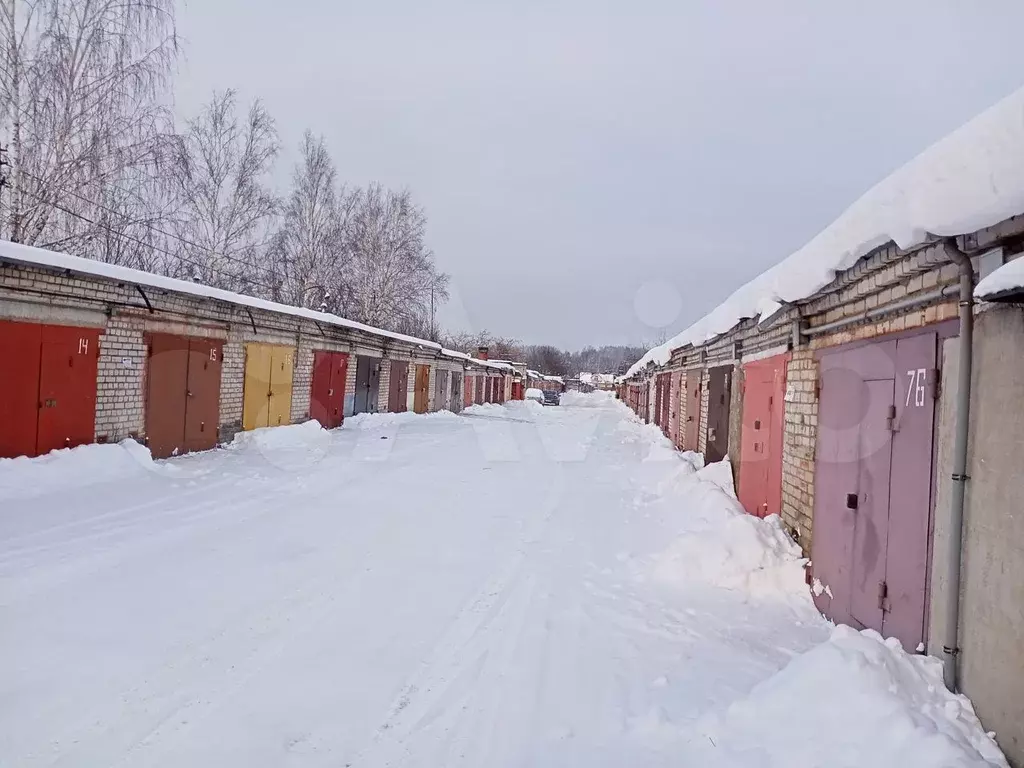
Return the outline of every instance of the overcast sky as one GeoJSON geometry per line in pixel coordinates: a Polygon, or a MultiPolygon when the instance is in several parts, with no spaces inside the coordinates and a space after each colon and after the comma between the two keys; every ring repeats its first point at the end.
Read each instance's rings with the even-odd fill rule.
{"type": "Polygon", "coordinates": [[[574,348],[587,344],[656,342],[701,316],[741,284],[805,243],[877,180],[1024,82],[1024,3],[1019,0],[731,0],[568,0],[564,2],[455,0],[187,0],[178,14],[186,55],[177,86],[177,111],[190,116],[214,89],[236,87],[243,99],[261,98],[276,118],[286,150],[277,176],[284,182],[305,128],[325,136],[345,181],[409,187],[429,215],[429,240],[441,269],[452,274],[453,299],[440,315],[444,324],[574,348]]]}

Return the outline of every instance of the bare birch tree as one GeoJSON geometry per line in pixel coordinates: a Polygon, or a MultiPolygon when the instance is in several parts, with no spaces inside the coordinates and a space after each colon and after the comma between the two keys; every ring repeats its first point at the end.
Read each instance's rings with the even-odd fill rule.
{"type": "MultiPolygon", "coordinates": [[[[101,238],[103,201],[119,195],[111,191],[140,169],[152,168],[159,160],[172,124],[165,97],[178,47],[174,21],[175,0],[0,0],[0,42],[4,54],[0,73],[0,143],[7,145],[10,167],[7,193],[0,201],[0,231],[11,240],[33,244],[56,238],[69,250],[80,250],[84,244],[95,245],[101,238]]],[[[139,210],[124,214],[138,218],[139,210]]]]}
{"type": "Polygon", "coordinates": [[[346,238],[351,212],[357,197],[338,187],[337,172],[323,138],[315,136],[307,129],[302,140],[300,159],[293,172],[291,191],[284,206],[281,225],[274,238],[271,257],[277,271],[283,278],[277,299],[297,306],[320,307],[334,311],[346,300],[349,288],[345,276],[349,263],[346,238]]]}
{"type": "Polygon", "coordinates": [[[346,309],[351,316],[369,324],[406,331],[428,327],[432,333],[431,303],[438,305],[447,299],[448,276],[436,270],[432,253],[426,245],[426,216],[422,209],[414,204],[408,191],[389,191],[375,184],[360,193],[354,207],[349,237],[349,245],[352,259],[349,280],[352,298],[346,309]]]}
{"type": "Polygon", "coordinates": [[[228,90],[214,94],[199,116],[189,121],[176,149],[173,176],[180,209],[173,229],[181,259],[170,271],[176,276],[194,279],[213,286],[259,294],[269,291],[276,278],[266,258],[273,219],[279,203],[268,184],[268,176],[279,150],[279,143],[274,121],[258,100],[252,103],[243,121],[237,116],[235,91],[228,90]]]}

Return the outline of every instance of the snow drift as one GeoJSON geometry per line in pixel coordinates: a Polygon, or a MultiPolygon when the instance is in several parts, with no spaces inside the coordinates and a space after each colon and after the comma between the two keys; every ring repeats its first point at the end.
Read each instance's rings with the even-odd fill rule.
{"type": "Polygon", "coordinates": [[[177,469],[170,465],[155,463],[148,449],[134,440],[127,439],[117,444],[93,444],[67,449],[56,450],[43,456],[33,458],[21,457],[10,459],[0,459],[0,499],[31,498],[64,489],[83,487],[121,480],[150,472],[173,473],[177,469]]]}
{"type": "Polygon", "coordinates": [[[940,661],[930,657],[908,655],[896,640],[884,640],[877,633],[837,626],[828,641],[795,659],[779,673],[756,686],[747,697],[732,704],[723,714],[707,718],[699,727],[707,743],[705,765],[756,765],[768,768],[790,768],[797,766],[924,768],[947,766],[989,768],[1008,765],[993,739],[985,733],[967,698],[949,693],[943,686],[940,661]],[[796,731],[782,727],[772,713],[793,714],[796,731]]]}

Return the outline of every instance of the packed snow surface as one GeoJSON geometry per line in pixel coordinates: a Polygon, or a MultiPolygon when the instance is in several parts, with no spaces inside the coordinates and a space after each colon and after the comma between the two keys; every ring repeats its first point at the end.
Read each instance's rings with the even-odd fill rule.
{"type": "Polygon", "coordinates": [[[976,296],[983,299],[1000,295],[1012,291],[1024,290],[1024,257],[1019,257],[999,267],[979,282],[975,291],[976,296]]]}
{"type": "Polygon", "coordinates": [[[246,433],[225,449],[158,462],[132,443],[67,450],[36,460],[0,461],[0,658],[0,763],[15,766],[213,766],[220,768],[299,766],[537,767],[596,766],[1006,766],[965,700],[944,691],[937,661],[909,655],[873,634],[831,627],[815,613],[803,580],[803,561],[777,520],[744,516],[732,493],[728,466],[673,452],[656,428],[639,423],[617,400],[597,393],[567,398],[557,410],[528,402],[470,407],[462,414],[362,416],[329,433],[312,424],[246,433]]]}
{"type": "Polygon", "coordinates": [[[732,329],[742,318],[769,317],[785,303],[806,299],[833,280],[837,272],[848,268],[873,249],[891,242],[906,250],[927,241],[930,235],[947,236],[973,232],[1024,212],[1024,88],[1020,89],[932,146],[872,188],[805,246],[740,288],[707,315],[665,343],[648,351],[626,374],[626,379],[652,362],[660,366],[667,362],[672,350],[691,344],[700,344],[732,329]]]}

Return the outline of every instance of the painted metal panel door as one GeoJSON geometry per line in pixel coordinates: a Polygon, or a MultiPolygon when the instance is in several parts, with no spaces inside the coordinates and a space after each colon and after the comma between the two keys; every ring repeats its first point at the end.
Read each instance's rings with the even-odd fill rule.
{"type": "Polygon", "coordinates": [[[0,321],[0,358],[4,366],[0,381],[0,458],[36,455],[38,421],[40,412],[39,383],[41,344],[41,326],[37,324],[0,321]]]}
{"type": "Polygon", "coordinates": [[[899,339],[896,346],[895,393],[895,412],[891,472],[895,482],[891,483],[886,572],[886,612],[882,631],[886,636],[898,638],[908,652],[913,652],[924,639],[932,500],[932,468],[935,408],[938,376],[937,361],[938,338],[934,332],[899,339]]]}
{"type": "Polygon", "coordinates": [[[333,353],[328,351],[316,350],[314,354],[310,399],[310,418],[317,421],[324,427],[330,429],[338,424],[331,424],[331,396],[333,369],[333,353]]]}
{"type": "Polygon", "coordinates": [[[743,365],[744,380],[742,399],[740,462],[738,498],[748,513],[763,517],[781,512],[782,467],[785,381],[788,355],[779,355],[743,365]]]}
{"type": "Polygon", "coordinates": [[[291,424],[291,413],[292,389],[294,370],[294,349],[287,347],[272,347],[270,381],[269,426],[278,426],[291,424]]]}
{"type": "Polygon", "coordinates": [[[380,366],[380,359],[367,356],[358,356],[357,361],[355,390],[353,402],[353,414],[377,412],[378,407],[378,401],[380,366]]]}
{"type": "Polygon", "coordinates": [[[246,345],[245,369],[243,395],[243,430],[250,430],[270,426],[270,398],[272,355],[272,348],[266,344],[250,343],[246,345]]]}
{"type": "Polygon", "coordinates": [[[709,390],[706,444],[706,459],[709,463],[721,461],[727,455],[728,445],[732,366],[721,366],[709,370],[709,390]]]}
{"type": "Polygon", "coordinates": [[[450,409],[456,413],[461,412],[463,405],[463,374],[459,372],[452,372],[451,379],[450,409]]]}
{"type": "Polygon", "coordinates": [[[185,337],[163,334],[154,334],[148,338],[148,365],[146,379],[145,427],[149,448],[154,458],[166,458],[185,451],[185,430],[189,357],[189,340],[185,337]]]}
{"type": "Polygon", "coordinates": [[[399,413],[407,411],[408,397],[408,362],[393,360],[390,363],[390,374],[388,390],[388,410],[393,413],[399,413]]]}
{"type": "Polygon", "coordinates": [[[430,365],[416,364],[415,373],[413,409],[416,414],[423,414],[428,411],[429,401],[429,383],[430,365]]]}
{"type": "Polygon", "coordinates": [[[892,379],[864,380],[864,414],[860,424],[858,447],[859,462],[856,489],[850,492],[857,493],[851,573],[850,614],[863,628],[871,628],[881,632],[883,628],[883,606],[889,519],[889,498],[891,470],[891,442],[890,421],[894,395],[894,383],[892,379]]]}
{"type": "Polygon", "coordinates": [[[218,437],[220,390],[222,359],[222,343],[216,340],[192,338],[189,342],[186,406],[184,426],[184,451],[210,450],[216,446],[218,437]]]}
{"type": "Polygon", "coordinates": [[[484,386],[485,384],[483,375],[477,375],[475,378],[475,391],[474,402],[481,405],[484,401],[484,386]]]}
{"type": "Polygon", "coordinates": [[[856,523],[857,486],[859,478],[860,424],[866,408],[866,389],[847,353],[836,352],[821,356],[819,364],[820,384],[819,411],[815,455],[814,510],[814,533],[812,543],[813,576],[828,590],[815,596],[816,607],[835,622],[850,623],[850,591],[853,543],[856,523]]]}
{"type": "Polygon", "coordinates": [[[683,450],[694,451],[698,450],[699,440],[701,397],[701,386],[702,370],[690,370],[685,373],[686,401],[686,407],[685,436],[683,450]]]}
{"type": "Polygon", "coordinates": [[[36,452],[43,454],[55,449],[73,447],[93,442],[95,435],[95,414],[97,386],[99,330],[91,329],[43,325],[41,332],[39,415],[36,452]]]}

